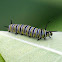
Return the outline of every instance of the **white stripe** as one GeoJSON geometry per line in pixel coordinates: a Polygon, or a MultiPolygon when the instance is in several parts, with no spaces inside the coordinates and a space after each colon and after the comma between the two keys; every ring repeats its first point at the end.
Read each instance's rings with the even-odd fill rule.
{"type": "Polygon", "coordinates": [[[42,36],[44,34],[42,29],[42,36]]]}
{"type": "Polygon", "coordinates": [[[30,37],[31,29],[34,27],[31,27],[29,31],[29,35],[30,37]]]}
{"type": "Polygon", "coordinates": [[[25,29],[25,34],[27,30],[27,29],[29,26],[29,24],[25,29]]]}
{"type": "Polygon", "coordinates": [[[31,27],[30,30],[31,33],[31,29],[34,27],[31,27]]]}
{"type": "Polygon", "coordinates": [[[27,41],[20,39],[16,38],[12,36],[6,35],[2,33],[0,33],[0,35],[1,35],[14,39],[24,43],[31,44],[29,45],[35,46],[39,48],[47,50],[57,54],[62,55],[62,52],[59,51],[54,49],[50,48],[40,45],[27,41]]]}
{"type": "Polygon", "coordinates": [[[21,32],[22,30],[22,29],[24,25],[21,26],[21,32]]]}
{"type": "Polygon", "coordinates": [[[18,23],[17,30],[18,30],[19,25],[18,23]]]}

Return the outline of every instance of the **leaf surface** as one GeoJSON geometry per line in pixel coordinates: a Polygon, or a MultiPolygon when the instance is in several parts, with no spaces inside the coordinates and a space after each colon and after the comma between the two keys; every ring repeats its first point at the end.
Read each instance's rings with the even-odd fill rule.
{"type": "Polygon", "coordinates": [[[17,34],[17,35],[13,33],[10,33],[6,31],[0,31],[0,52],[3,56],[6,62],[42,62],[40,61],[45,62],[62,62],[62,58],[61,60],[62,56],[62,32],[53,32],[53,36],[50,38],[46,38],[46,40],[42,39],[38,41],[36,40],[38,39],[34,38],[22,35],[17,34]]]}

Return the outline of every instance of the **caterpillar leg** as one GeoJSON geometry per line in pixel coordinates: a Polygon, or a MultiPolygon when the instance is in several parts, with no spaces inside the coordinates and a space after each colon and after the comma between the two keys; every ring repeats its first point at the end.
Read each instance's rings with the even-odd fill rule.
{"type": "Polygon", "coordinates": [[[40,40],[38,37],[37,41],[40,40]]]}
{"type": "Polygon", "coordinates": [[[21,32],[20,35],[23,35],[21,32]]]}
{"type": "Polygon", "coordinates": [[[19,34],[17,32],[17,30],[15,34],[19,34]]]}
{"type": "Polygon", "coordinates": [[[28,33],[28,37],[32,37],[29,35],[28,33]]]}
{"type": "Polygon", "coordinates": [[[9,28],[8,31],[9,32],[10,32],[9,28]]]}
{"type": "Polygon", "coordinates": [[[14,34],[19,34],[17,33],[16,33],[14,34]]]}
{"type": "Polygon", "coordinates": [[[46,37],[44,37],[44,40],[46,40],[46,37]]]}
{"type": "Polygon", "coordinates": [[[50,35],[49,38],[51,38],[50,35]]]}
{"type": "Polygon", "coordinates": [[[37,41],[41,39],[42,38],[38,38],[37,41]]]}
{"type": "Polygon", "coordinates": [[[9,30],[8,32],[10,32],[9,30]]]}
{"type": "Polygon", "coordinates": [[[44,40],[46,40],[46,36],[44,34],[44,40]]]}

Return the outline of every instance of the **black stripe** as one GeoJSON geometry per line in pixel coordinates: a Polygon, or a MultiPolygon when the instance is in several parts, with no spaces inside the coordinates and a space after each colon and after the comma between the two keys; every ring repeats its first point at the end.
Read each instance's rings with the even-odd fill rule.
{"type": "Polygon", "coordinates": [[[30,27],[28,31],[28,37],[29,35],[29,34],[31,27],[30,27]]]}
{"type": "Polygon", "coordinates": [[[34,33],[35,28],[34,28],[32,34],[32,38],[34,33]]]}
{"type": "Polygon", "coordinates": [[[41,37],[42,35],[42,28],[41,30],[41,37]]]}
{"type": "Polygon", "coordinates": [[[47,35],[47,34],[50,32],[46,32],[46,37],[47,35]]]}
{"type": "Polygon", "coordinates": [[[38,33],[38,28],[37,30],[37,35],[38,33]]]}
{"type": "Polygon", "coordinates": [[[46,31],[46,35],[47,37],[47,33],[46,31]]]}
{"type": "Polygon", "coordinates": [[[18,24],[17,24],[15,29],[16,31],[16,35],[17,33],[17,28],[18,24]]]}
{"type": "Polygon", "coordinates": [[[21,31],[22,24],[20,27],[20,33],[21,31]]]}
{"type": "Polygon", "coordinates": [[[44,41],[46,38],[44,33],[44,35],[44,41]]]}
{"type": "Polygon", "coordinates": [[[24,29],[24,34],[25,32],[25,30],[28,25],[26,25],[24,29]]]}

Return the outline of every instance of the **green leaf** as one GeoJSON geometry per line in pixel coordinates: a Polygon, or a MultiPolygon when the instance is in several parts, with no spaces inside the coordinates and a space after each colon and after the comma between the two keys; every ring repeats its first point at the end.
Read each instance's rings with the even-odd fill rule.
{"type": "Polygon", "coordinates": [[[0,62],[5,62],[5,61],[1,55],[0,53],[0,62]]]}
{"type": "Polygon", "coordinates": [[[62,32],[53,32],[53,36],[51,38],[47,37],[46,40],[42,39],[38,41],[36,40],[38,39],[34,38],[22,35],[18,34],[17,35],[13,33],[10,33],[6,31],[0,31],[0,52],[3,56],[6,62],[62,62],[62,32]]]}

